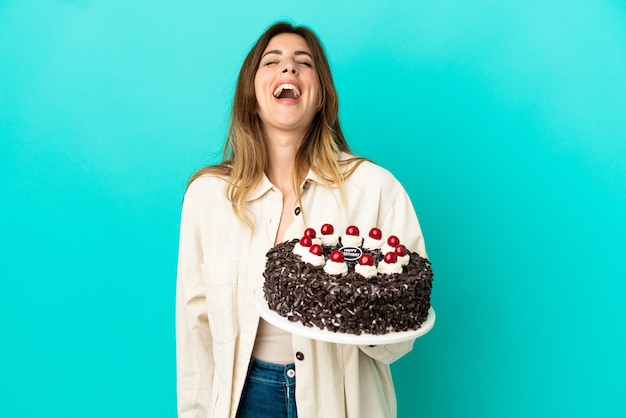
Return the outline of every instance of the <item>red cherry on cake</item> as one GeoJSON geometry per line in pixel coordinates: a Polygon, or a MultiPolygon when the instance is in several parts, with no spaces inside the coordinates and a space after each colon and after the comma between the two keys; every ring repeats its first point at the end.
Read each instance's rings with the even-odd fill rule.
{"type": "Polygon", "coordinates": [[[373,258],[371,255],[367,254],[363,254],[359,259],[359,263],[360,265],[373,266],[374,262],[373,258]]]}
{"type": "Polygon", "coordinates": [[[382,233],[380,229],[376,228],[372,228],[369,233],[369,237],[376,240],[380,240],[382,237],[382,233]]]}
{"type": "Polygon", "coordinates": [[[330,224],[327,223],[327,224],[322,225],[321,230],[321,234],[324,235],[332,235],[334,232],[334,227],[330,224]]]}
{"type": "Polygon", "coordinates": [[[346,230],[346,234],[352,236],[359,236],[360,232],[357,226],[351,225],[352,226],[348,226],[346,230]]]}
{"type": "Polygon", "coordinates": [[[397,256],[396,254],[392,252],[387,252],[384,257],[384,261],[388,264],[392,264],[397,262],[397,256]]]}
{"type": "Polygon", "coordinates": [[[334,262],[338,262],[339,263],[344,262],[344,257],[342,252],[337,250],[336,250],[332,252],[330,256],[330,260],[334,262]]]}
{"type": "Polygon", "coordinates": [[[407,250],[405,246],[401,244],[395,247],[395,251],[396,255],[402,257],[406,256],[407,252],[407,250]]]}
{"type": "Polygon", "coordinates": [[[311,238],[311,239],[316,237],[316,231],[312,228],[306,228],[304,231],[304,236],[311,238]]]}
{"type": "Polygon", "coordinates": [[[309,252],[317,256],[321,256],[322,254],[322,249],[320,245],[316,244],[315,244],[311,246],[309,252]]]}
{"type": "Polygon", "coordinates": [[[312,245],[312,241],[310,237],[306,236],[303,236],[300,240],[300,245],[304,247],[309,247],[312,245]]]}
{"type": "Polygon", "coordinates": [[[391,235],[387,240],[387,244],[392,247],[395,247],[399,245],[400,243],[400,241],[398,237],[394,235],[391,235]]]}

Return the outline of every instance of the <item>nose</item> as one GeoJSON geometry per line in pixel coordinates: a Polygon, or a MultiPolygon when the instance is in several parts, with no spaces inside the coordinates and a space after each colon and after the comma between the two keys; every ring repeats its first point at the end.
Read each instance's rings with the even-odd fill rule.
{"type": "Polygon", "coordinates": [[[287,73],[291,72],[292,74],[296,74],[296,69],[294,65],[290,62],[286,64],[282,71],[283,73],[287,73]]]}

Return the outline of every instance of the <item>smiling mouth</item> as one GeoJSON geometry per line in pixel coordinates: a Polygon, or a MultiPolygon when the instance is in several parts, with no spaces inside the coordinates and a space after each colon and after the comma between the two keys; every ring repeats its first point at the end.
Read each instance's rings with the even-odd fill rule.
{"type": "Polygon", "coordinates": [[[286,83],[282,84],[275,89],[273,93],[274,97],[280,99],[298,99],[301,95],[299,88],[292,84],[286,83]]]}

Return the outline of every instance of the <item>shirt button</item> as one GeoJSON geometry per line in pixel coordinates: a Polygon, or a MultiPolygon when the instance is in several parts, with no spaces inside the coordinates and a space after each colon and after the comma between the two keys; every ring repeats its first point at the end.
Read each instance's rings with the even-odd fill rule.
{"type": "Polygon", "coordinates": [[[301,212],[301,208],[300,207],[296,207],[294,212],[297,217],[301,212]]]}
{"type": "Polygon", "coordinates": [[[293,378],[295,375],[295,370],[293,369],[288,369],[286,373],[289,378],[293,378]]]}
{"type": "Polygon", "coordinates": [[[303,191],[304,190],[308,189],[309,185],[308,181],[305,181],[302,187],[303,187],[303,191]]]}
{"type": "Polygon", "coordinates": [[[295,356],[296,356],[296,359],[300,361],[304,360],[304,356],[302,352],[297,352],[295,356]]]}

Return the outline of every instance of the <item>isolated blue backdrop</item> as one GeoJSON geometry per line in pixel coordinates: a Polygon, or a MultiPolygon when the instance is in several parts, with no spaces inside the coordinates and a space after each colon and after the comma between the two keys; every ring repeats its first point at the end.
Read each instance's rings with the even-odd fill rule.
{"type": "Polygon", "coordinates": [[[434,330],[416,342],[414,351],[393,365],[401,417],[625,417],[626,330],[624,246],[626,231],[626,5],[620,0],[517,1],[469,0],[374,2],[370,1],[252,2],[85,0],[0,0],[0,187],[3,205],[0,220],[0,417],[175,417],[174,286],[180,205],[187,178],[197,168],[216,159],[223,141],[236,74],[246,52],[265,27],[281,17],[312,26],[326,44],[341,99],[341,115],[346,134],[355,151],[391,169],[407,187],[421,221],[436,274],[433,302],[439,316],[434,330]]]}

